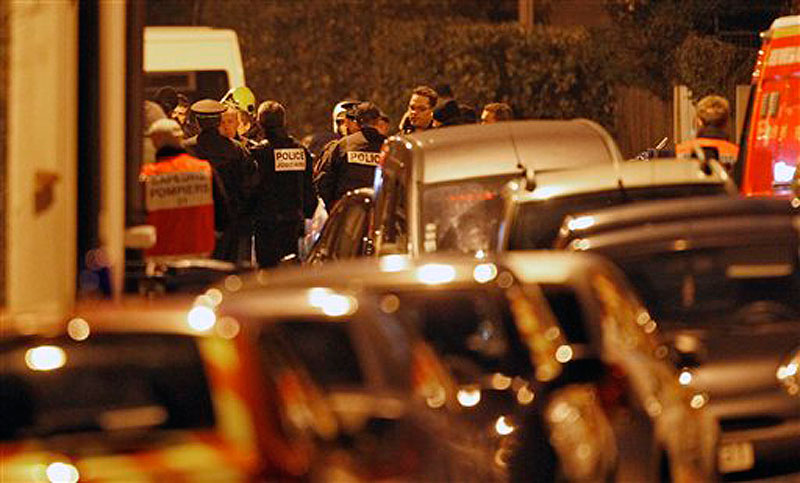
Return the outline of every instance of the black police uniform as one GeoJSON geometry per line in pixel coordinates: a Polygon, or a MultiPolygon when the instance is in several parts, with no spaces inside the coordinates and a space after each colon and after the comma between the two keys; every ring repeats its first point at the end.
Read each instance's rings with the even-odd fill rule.
{"type": "Polygon", "coordinates": [[[330,159],[323,159],[321,171],[317,183],[317,188],[329,212],[336,201],[349,191],[354,189],[373,185],[375,170],[378,164],[381,148],[386,137],[370,126],[363,126],[361,131],[347,136],[336,143],[335,147],[324,154],[330,159]]]}
{"type": "MultiPolygon", "coordinates": [[[[240,144],[220,134],[217,128],[204,130],[184,143],[185,149],[195,157],[207,160],[218,175],[225,191],[225,203],[215,203],[215,209],[227,210],[228,214],[227,218],[228,222],[216,244],[213,257],[219,259],[237,263],[250,261],[250,240],[252,233],[251,223],[248,218],[251,207],[250,197],[256,174],[255,164],[250,160],[248,151],[240,144]]],[[[220,115],[226,107],[213,100],[204,105],[205,101],[199,101],[191,107],[197,116],[209,116],[220,115]]]]}
{"type": "Polygon", "coordinates": [[[259,181],[254,194],[254,216],[256,257],[260,267],[271,267],[277,265],[282,258],[297,251],[299,238],[303,235],[304,219],[312,218],[316,208],[317,198],[312,183],[312,158],[310,152],[300,143],[288,134],[284,128],[273,128],[265,131],[266,140],[250,151],[258,166],[259,174],[259,181]]]}

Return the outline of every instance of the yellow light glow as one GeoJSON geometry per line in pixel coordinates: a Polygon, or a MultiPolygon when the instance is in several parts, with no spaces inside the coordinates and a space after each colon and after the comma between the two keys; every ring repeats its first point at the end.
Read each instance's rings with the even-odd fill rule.
{"type": "Polygon", "coordinates": [[[495,431],[499,434],[504,436],[512,433],[516,428],[507,420],[505,416],[500,416],[497,420],[495,424],[495,431]]]}
{"type": "Polygon", "coordinates": [[[243,285],[240,277],[236,275],[231,275],[225,278],[224,284],[225,288],[231,292],[235,292],[241,289],[243,285]]]}
{"type": "Polygon", "coordinates": [[[520,388],[517,394],[517,400],[521,405],[525,405],[529,404],[533,401],[535,396],[533,391],[529,387],[525,386],[520,388]]]}
{"type": "Polygon", "coordinates": [[[445,391],[443,387],[438,385],[432,390],[432,394],[426,398],[426,403],[430,408],[437,409],[445,405],[446,399],[446,395],[445,391]]]}
{"type": "Polygon", "coordinates": [[[379,267],[382,272],[399,272],[408,269],[409,265],[409,257],[405,255],[397,254],[387,255],[380,258],[379,263],[379,267]]]}
{"type": "Polygon", "coordinates": [[[561,363],[565,363],[571,360],[573,356],[573,349],[568,345],[560,345],[556,351],[555,356],[557,361],[561,363]]]}
{"type": "Polygon", "coordinates": [[[81,318],[73,318],[67,325],[67,333],[73,340],[80,341],[86,340],[90,334],[90,327],[87,321],[81,318]]]}
{"type": "Polygon", "coordinates": [[[684,386],[688,386],[692,381],[693,377],[690,371],[686,370],[685,370],[680,373],[680,374],[678,379],[680,384],[684,386]]]}
{"type": "Polygon", "coordinates": [[[70,464],[60,462],[56,462],[49,465],[46,470],[46,475],[50,483],[75,483],[79,481],[79,473],[76,467],[70,464]]]}
{"type": "Polygon", "coordinates": [[[479,283],[486,283],[491,281],[495,279],[498,273],[497,267],[492,263],[484,263],[476,266],[473,271],[473,276],[475,280],[479,283]]]}
{"type": "Polygon", "coordinates": [[[798,371],[798,362],[792,362],[787,365],[783,365],[779,367],[777,374],[778,379],[782,380],[797,375],[798,371]]]}
{"type": "Polygon", "coordinates": [[[692,398],[690,402],[691,407],[697,409],[699,409],[703,407],[707,402],[707,398],[705,395],[701,394],[695,394],[692,398]]]}
{"type": "Polygon", "coordinates": [[[223,298],[223,294],[218,288],[212,288],[207,290],[205,294],[210,300],[213,306],[217,306],[222,302],[223,298]]]}
{"type": "Polygon", "coordinates": [[[589,250],[591,247],[591,242],[587,239],[577,239],[571,242],[571,244],[572,248],[577,251],[582,251],[589,250]]]}
{"type": "Polygon", "coordinates": [[[203,306],[214,309],[215,305],[210,297],[204,294],[205,295],[200,295],[195,298],[194,303],[195,306],[203,306]]]}
{"type": "Polygon", "coordinates": [[[216,315],[212,309],[206,306],[195,306],[188,312],[187,319],[189,326],[196,330],[201,332],[210,330],[216,324],[216,315]]]}
{"type": "Polygon", "coordinates": [[[479,388],[473,387],[460,388],[457,394],[457,399],[460,404],[465,407],[474,407],[480,402],[481,398],[481,392],[479,388]]]}
{"type": "Polygon", "coordinates": [[[476,259],[481,260],[485,259],[486,257],[486,253],[481,249],[480,249],[476,251],[475,255],[474,255],[476,259]]]}
{"type": "Polygon", "coordinates": [[[223,317],[216,323],[216,333],[221,337],[227,339],[232,339],[236,337],[239,333],[241,328],[239,322],[232,317],[223,317]]]}
{"type": "Polygon", "coordinates": [[[504,390],[510,387],[512,382],[512,378],[504,375],[501,373],[495,373],[492,377],[491,384],[492,382],[492,387],[498,390],[504,390]]]}
{"type": "Polygon", "coordinates": [[[557,186],[544,186],[535,190],[532,196],[534,199],[541,200],[545,200],[550,198],[558,194],[562,191],[562,188],[557,186]]]}
{"type": "Polygon", "coordinates": [[[355,311],[357,304],[354,298],[337,294],[331,294],[323,299],[320,307],[324,314],[330,316],[335,317],[345,315],[355,311]]]}
{"type": "Polygon", "coordinates": [[[66,353],[61,347],[46,345],[33,348],[26,351],[25,358],[26,365],[31,369],[37,371],[48,371],[60,368],[64,366],[66,362],[66,353]]]}
{"type": "Polygon", "coordinates": [[[592,226],[595,224],[595,218],[592,216],[582,216],[569,220],[567,227],[572,231],[583,230],[592,226]]]}
{"type": "Polygon", "coordinates": [[[431,285],[447,283],[455,279],[456,272],[454,266],[443,264],[436,264],[432,263],[421,266],[417,270],[417,279],[426,284],[431,285]]]}

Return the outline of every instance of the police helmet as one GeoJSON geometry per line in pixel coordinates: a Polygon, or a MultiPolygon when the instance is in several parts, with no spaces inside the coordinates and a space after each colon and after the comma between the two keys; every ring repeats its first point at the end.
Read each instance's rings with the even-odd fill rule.
{"type": "Polygon", "coordinates": [[[338,121],[342,120],[346,116],[349,114],[353,115],[352,114],[359,102],[355,100],[347,100],[337,103],[335,106],[332,113],[332,129],[334,133],[338,133],[338,121]]]}
{"type": "Polygon", "coordinates": [[[252,91],[247,86],[242,86],[229,90],[222,99],[221,102],[234,107],[251,115],[256,114],[256,100],[252,91]]]}

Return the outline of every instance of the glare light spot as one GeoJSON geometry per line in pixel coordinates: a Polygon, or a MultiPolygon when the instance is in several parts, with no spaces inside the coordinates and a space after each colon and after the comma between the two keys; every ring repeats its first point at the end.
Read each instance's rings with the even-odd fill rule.
{"type": "Polygon", "coordinates": [[[73,318],[67,325],[67,333],[73,340],[80,341],[86,340],[90,334],[90,327],[87,321],[81,318],[73,318]]]}
{"type": "Polygon", "coordinates": [[[333,317],[345,315],[355,311],[357,304],[355,300],[351,297],[338,294],[329,294],[322,302],[320,307],[324,314],[333,317]]]}
{"type": "Polygon", "coordinates": [[[79,473],[76,467],[72,465],[60,462],[56,462],[49,465],[46,470],[47,479],[52,483],[74,483],[79,481],[79,473]]]}
{"type": "Polygon", "coordinates": [[[686,370],[685,370],[680,373],[680,374],[678,379],[680,384],[684,386],[688,386],[692,381],[693,377],[690,371],[686,370]]]}
{"type": "Polygon", "coordinates": [[[423,283],[430,285],[447,283],[455,279],[456,272],[454,266],[443,264],[432,264],[434,263],[421,266],[417,270],[417,278],[423,283]]]}
{"type": "Polygon", "coordinates": [[[486,254],[483,249],[478,249],[480,250],[477,250],[474,256],[475,258],[479,260],[484,260],[482,259],[486,258],[486,254]]]}
{"type": "Polygon", "coordinates": [[[793,198],[791,201],[791,206],[794,208],[796,208],[800,207],[800,198],[793,198]]]}
{"type": "Polygon", "coordinates": [[[777,161],[773,166],[773,177],[774,183],[790,183],[794,179],[795,171],[795,166],[790,165],[783,161],[777,161]]]}
{"type": "Polygon", "coordinates": [[[201,332],[210,330],[215,325],[216,319],[216,315],[212,309],[206,306],[194,306],[189,312],[187,316],[187,320],[190,327],[201,332]]]}
{"type": "Polygon", "coordinates": [[[212,300],[211,298],[206,295],[200,295],[195,298],[194,303],[195,306],[204,306],[213,309],[215,305],[212,300]]]}
{"type": "Polygon", "coordinates": [[[650,320],[644,327],[644,329],[645,333],[650,334],[654,332],[656,330],[657,326],[656,322],[652,320],[650,320]]]}
{"type": "Polygon", "coordinates": [[[497,281],[498,285],[502,288],[510,288],[513,283],[514,277],[508,272],[502,272],[498,277],[497,281]]]}
{"type": "Polygon", "coordinates": [[[544,186],[535,190],[532,196],[535,199],[539,200],[543,200],[548,199],[560,193],[563,188],[556,186],[544,186]]]}
{"type": "Polygon", "coordinates": [[[525,405],[530,404],[534,399],[534,392],[528,387],[526,386],[521,388],[517,393],[517,400],[520,404],[525,405]]]}
{"type": "Polygon", "coordinates": [[[571,244],[573,250],[581,251],[585,251],[590,249],[591,245],[591,242],[587,239],[576,239],[578,240],[574,240],[571,244]]]}
{"type": "Polygon", "coordinates": [[[437,385],[433,391],[431,395],[426,398],[426,403],[430,408],[437,409],[445,405],[446,399],[446,395],[445,391],[443,387],[437,385]]]}
{"type": "Polygon", "coordinates": [[[642,313],[641,311],[637,317],[637,323],[641,326],[643,326],[648,323],[651,319],[649,313],[643,311],[642,313]]]}
{"type": "Polygon", "coordinates": [[[548,329],[545,333],[545,338],[549,341],[553,341],[557,339],[561,334],[560,329],[557,327],[553,326],[548,329]]]}
{"type": "Polygon", "coordinates": [[[409,265],[409,258],[407,255],[397,254],[387,255],[380,258],[379,263],[379,267],[382,272],[396,272],[408,269],[409,265]]]}
{"type": "Polygon", "coordinates": [[[400,305],[400,299],[395,295],[391,294],[385,296],[381,299],[380,306],[381,311],[385,313],[390,314],[395,312],[399,309],[400,305]]]}
{"type": "Polygon", "coordinates": [[[238,321],[231,317],[227,316],[222,318],[217,322],[216,327],[216,333],[221,337],[227,339],[232,339],[236,337],[240,331],[241,327],[238,321]]]}
{"type": "Polygon", "coordinates": [[[503,390],[507,389],[511,386],[512,380],[510,377],[506,376],[501,373],[495,373],[492,377],[491,383],[492,387],[498,390],[503,390]]]}
{"type": "Polygon", "coordinates": [[[500,416],[497,420],[495,424],[495,430],[498,434],[503,435],[507,435],[512,433],[515,429],[506,418],[505,416],[500,416]]]}
{"type": "Polygon", "coordinates": [[[568,221],[567,226],[572,231],[583,230],[592,226],[595,224],[595,218],[592,216],[583,216],[575,218],[568,221]]]}
{"type": "Polygon", "coordinates": [[[702,394],[695,394],[692,398],[690,402],[691,407],[695,409],[699,409],[701,408],[706,404],[707,400],[706,396],[702,394]]]}
{"type": "Polygon", "coordinates": [[[321,307],[324,301],[332,292],[330,289],[318,287],[315,287],[308,290],[308,301],[311,306],[319,308],[321,307]]]}
{"type": "Polygon", "coordinates": [[[61,347],[46,345],[30,349],[26,351],[25,358],[26,365],[32,370],[41,371],[47,371],[57,369],[64,366],[66,362],[66,353],[61,347]]]}
{"type": "Polygon", "coordinates": [[[555,356],[557,361],[561,363],[565,363],[571,360],[573,356],[573,351],[570,345],[561,345],[556,351],[555,356]]]}
{"type": "Polygon", "coordinates": [[[796,375],[798,371],[798,363],[792,362],[787,365],[783,365],[778,368],[777,375],[778,379],[782,380],[796,375]]]}
{"type": "Polygon", "coordinates": [[[483,264],[480,264],[475,267],[473,271],[473,276],[475,280],[479,283],[486,283],[496,278],[498,271],[496,266],[492,263],[487,263],[483,264]]]}
{"type": "Polygon", "coordinates": [[[216,288],[212,288],[207,290],[205,295],[209,298],[214,306],[218,306],[222,302],[223,296],[222,292],[216,288]]]}
{"type": "Polygon", "coordinates": [[[224,284],[225,288],[231,292],[235,292],[241,289],[243,285],[242,281],[240,277],[236,275],[231,275],[225,278],[224,284]]]}
{"type": "Polygon", "coordinates": [[[460,388],[457,394],[457,399],[460,404],[465,407],[474,407],[480,402],[481,398],[481,392],[479,388],[473,387],[460,388]]]}

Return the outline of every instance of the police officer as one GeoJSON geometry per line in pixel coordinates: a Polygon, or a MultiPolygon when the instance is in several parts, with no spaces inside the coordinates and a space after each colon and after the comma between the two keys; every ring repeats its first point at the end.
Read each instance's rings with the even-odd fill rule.
{"type": "Polygon", "coordinates": [[[347,191],[366,186],[372,186],[374,178],[375,169],[378,165],[381,148],[386,137],[388,126],[387,118],[379,108],[370,102],[362,102],[355,108],[355,117],[361,131],[345,137],[338,142],[333,149],[324,155],[330,159],[322,159],[323,167],[318,180],[317,188],[329,212],[335,202],[343,196],[347,191]]]}
{"type": "Polygon", "coordinates": [[[249,154],[245,148],[238,143],[222,135],[219,131],[222,114],[228,109],[221,103],[211,99],[205,99],[192,104],[191,109],[200,127],[200,133],[185,142],[185,149],[195,157],[207,160],[218,175],[225,192],[224,203],[215,203],[215,209],[227,210],[228,222],[218,237],[213,256],[218,259],[246,265],[250,259],[250,242],[252,230],[247,217],[250,207],[250,196],[256,173],[255,165],[249,158],[249,154]]]}
{"type": "Polygon", "coordinates": [[[681,158],[699,157],[697,151],[702,151],[706,159],[717,159],[730,171],[732,170],[738,155],[739,146],[728,141],[728,135],[727,130],[730,113],[729,103],[725,98],[715,95],[710,95],[703,98],[698,102],[695,123],[697,134],[696,138],[681,143],[676,146],[676,155],[681,158]]]}
{"type": "Polygon", "coordinates": [[[257,263],[261,267],[274,267],[284,257],[297,252],[299,238],[303,235],[304,219],[312,219],[317,202],[317,198],[312,183],[312,158],[309,151],[286,131],[285,109],[280,103],[270,100],[262,103],[258,108],[257,119],[265,135],[265,140],[252,150],[252,155],[258,165],[259,179],[254,198],[255,243],[257,263]]]}

